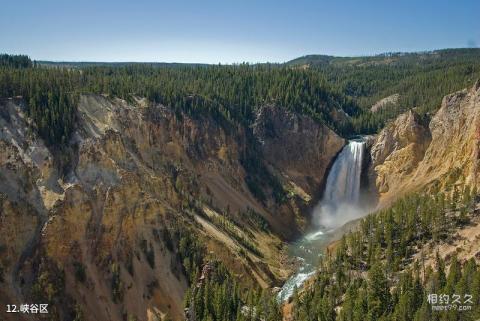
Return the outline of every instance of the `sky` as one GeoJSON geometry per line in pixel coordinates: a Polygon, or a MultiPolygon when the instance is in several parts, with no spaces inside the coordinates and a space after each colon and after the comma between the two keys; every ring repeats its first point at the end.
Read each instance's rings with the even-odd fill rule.
{"type": "Polygon", "coordinates": [[[283,62],[308,54],[324,54],[342,56],[372,55],[387,52],[405,52],[446,48],[480,47],[480,0],[362,0],[333,0],[329,1],[297,0],[263,0],[220,1],[206,0],[188,1],[138,0],[134,1],[112,0],[20,0],[12,1],[0,0],[0,53],[25,54],[36,60],[71,61],[129,61],[206,63],[283,62]]]}

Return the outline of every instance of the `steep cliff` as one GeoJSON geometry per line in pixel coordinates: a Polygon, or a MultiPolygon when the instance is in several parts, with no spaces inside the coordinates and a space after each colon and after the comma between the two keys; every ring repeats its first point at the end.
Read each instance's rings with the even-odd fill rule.
{"type": "Polygon", "coordinates": [[[433,116],[430,121],[423,119],[413,111],[409,111],[401,115],[378,134],[371,148],[371,158],[370,177],[379,193],[381,202],[386,204],[404,194],[424,187],[440,189],[458,184],[463,185],[477,186],[480,130],[480,81],[471,88],[463,90],[444,97],[440,108],[433,116]]]}
{"type": "MultiPolygon", "coordinates": [[[[195,281],[199,265],[208,260],[220,259],[237,275],[250,284],[257,283],[264,287],[272,286],[288,276],[291,266],[283,253],[283,241],[295,234],[304,219],[298,209],[307,206],[319,189],[326,169],[343,144],[343,140],[327,128],[306,117],[294,115],[279,108],[272,114],[266,109],[258,118],[254,136],[248,134],[249,128],[233,128],[207,115],[194,117],[173,111],[161,105],[153,105],[140,98],[131,103],[98,95],[82,95],[78,106],[77,125],[71,142],[64,148],[48,148],[38,136],[32,123],[24,114],[25,104],[21,98],[1,100],[0,105],[0,266],[0,303],[11,304],[46,302],[50,305],[49,318],[67,320],[80,316],[85,320],[124,320],[128,318],[143,320],[159,320],[169,316],[177,321],[183,318],[183,297],[190,283],[195,281]],[[255,168],[287,192],[282,200],[276,200],[267,183],[258,187],[265,196],[263,200],[252,193],[247,178],[258,174],[251,173],[253,149],[257,150],[255,168]],[[273,136],[265,131],[273,121],[273,136]],[[262,144],[254,147],[256,140],[261,140],[262,144]],[[279,146],[284,146],[279,153],[274,152],[279,146]]],[[[7,314],[1,319],[12,320],[19,316],[7,314]]]]}
{"type": "Polygon", "coordinates": [[[263,107],[258,113],[254,127],[254,132],[260,141],[263,154],[269,164],[282,171],[282,175],[289,179],[295,186],[311,196],[318,192],[318,187],[325,178],[328,167],[336,155],[344,147],[345,141],[329,128],[314,121],[309,117],[292,113],[272,105],[263,107]]]}

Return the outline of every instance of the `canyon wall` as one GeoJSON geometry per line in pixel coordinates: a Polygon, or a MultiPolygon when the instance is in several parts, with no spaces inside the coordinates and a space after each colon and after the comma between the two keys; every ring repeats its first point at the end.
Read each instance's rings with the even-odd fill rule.
{"type": "MultiPolygon", "coordinates": [[[[25,102],[20,98],[0,100],[0,304],[49,302],[51,320],[69,320],[80,315],[86,320],[161,320],[168,317],[177,320],[183,319],[183,298],[188,286],[199,277],[191,273],[199,262],[219,259],[247,283],[257,283],[264,287],[276,286],[287,277],[293,267],[284,252],[284,242],[298,234],[307,221],[301,210],[314,202],[327,167],[345,143],[334,132],[306,117],[287,112],[284,108],[266,107],[260,111],[253,131],[247,128],[233,128],[207,115],[190,116],[159,105],[153,105],[140,98],[130,102],[98,95],[80,95],[76,131],[67,146],[46,146],[25,114],[25,102]],[[281,187],[283,199],[275,199],[269,181],[281,187]],[[251,192],[254,187],[260,190],[263,199],[251,192]]],[[[21,315],[6,314],[1,320],[17,320],[21,315]]]]}
{"type": "Polygon", "coordinates": [[[478,186],[478,171],[480,128],[480,82],[477,82],[473,87],[445,96],[439,109],[429,120],[421,117],[414,111],[409,111],[401,115],[378,134],[371,147],[371,165],[369,169],[369,177],[380,196],[380,204],[387,204],[404,194],[426,188],[440,190],[458,185],[478,186]]]}

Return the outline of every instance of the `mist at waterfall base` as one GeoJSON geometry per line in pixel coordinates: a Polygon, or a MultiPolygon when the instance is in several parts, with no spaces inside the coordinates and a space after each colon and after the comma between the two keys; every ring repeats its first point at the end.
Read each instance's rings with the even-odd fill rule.
{"type": "Polygon", "coordinates": [[[313,211],[312,217],[313,225],[310,231],[301,239],[291,245],[289,249],[290,255],[297,258],[300,262],[300,266],[296,274],[286,281],[278,295],[280,301],[287,300],[293,293],[295,288],[300,286],[309,278],[314,275],[319,258],[323,255],[322,251],[332,239],[335,230],[350,221],[360,218],[370,211],[368,206],[362,205],[362,200],[360,186],[361,176],[365,147],[365,143],[361,140],[351,140],[342,150],[337,157],[328,175],[324,193],[322,198],[313,211]]]}
{"type": "Polygon", "coordinates": [[[318,227],[326,229],[334,229],[339,227],[348,222],[363,216],[367,210],[361,203],[361,196],[360,185],[365,146],[364,141],[357,141],[353,140],[341,150],[328,175],[323,198],[315,208],[313,214],[314,224],[318,227]]]}

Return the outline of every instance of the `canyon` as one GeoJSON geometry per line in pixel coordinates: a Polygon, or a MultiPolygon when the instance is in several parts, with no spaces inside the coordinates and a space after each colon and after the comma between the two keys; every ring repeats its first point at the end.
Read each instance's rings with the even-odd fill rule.
{"type": "Polygon", "coordinates": [[[246,282],[267,287],[278,285],[292,272],[293,266],[284,252],[284,241],[295,238],[308,222],[303,213],[317,193],[329,165],[345,141],[329,129],[307,117],[293,114],[272,106],[266,106],[258,115],[254,131],[269,170],[289,192],[285,201],[278,205],[271,196],[262,201],[253,196],[245,182],[246,173],[240,159],[252,146],[248,145],[245,130],[241,128],[234,132],[222,127],[211,118],[194,119],[185,114],[177,115],[164,106],[148,104],[141,98],[132,103],[99,95],[81,95],[78,107],[78,124],[68,148],[61,151],[49,149],[39,136],[29,129],[29,118],[24,114],[25,102],[20,98],[1,100],[1,153],[0,170],[1,214],[0,237],[3,286],[0,292],[0,302],[16,302],[28,297],[46,295],[52,298],[53,313],[63,319],[80,304],[88,312],[87,320],[122,320],[125,316],[134,315],[142,320],[163,318],[167,315],[175,320],[183,319],[183,298],[188,284],[183,262],[189,258],[178,250],[184,244],[193,247],[183,251],[195,251],[190,234],[194,235],[206,245],[208,258],[220,260],[246,282]],[[233,227],[229,230],[221,229],[217,223],[226,217],[233,227]],[[254,224],[260,219],[269,229],[260,229],[254,224]],[[291,161],[291,154],[305,155],[291,161]]]}
{"type": "MultiPolygon", "coordinates": [[[[252,127],[228,127],[208,115],[194,117],[140,97],[128,101],[104,95],[82,94],[79,98],[75,131],[67,146],[61,149],[51,148],[32,128],[32,121],[25,113],[27,101],[19,97],[0,100],[0,277],[2,281],[0,300],[2,304],[21,302],[26,298],[47,297],[51,300],[52,314],[64,320],[81,306],[85,320],[123,320],[133,317],[143,320],[184,320],[184,296],[191,282],[196,282],[197,275],[190,275],[188,268],[194,266],[198,249],[209,260],[221,260],[243,283],[267,288],[279,288],[299,267],[288,254],[287,245],[307,231],[314,219],[311,214],[328,186],[327,178],[347,141],[329,127],[307,116],[270,104],[263,105],[256,114],[252,127]],[[257,167],[246,166],[254,154],[257,167]],[[285,191],[283,197],[276,196],[276,188],[285,191]],[[252,175],[260,175],[260,182],[252,179],[252,175]]],[[[480,130],[480,81],[474,86],[444,97],[439,110],[429,117],[419,115],[414,109],[401,114],[377,134],[365,138],[364,166],[360,184],[369,196],[371,210],[383,208],[405,195],[422,190],[444,190],[449,186],[477,186],[480,130]]],[[[18,316],[6,315],[3,320],[18,320],[18,316]]]]}

